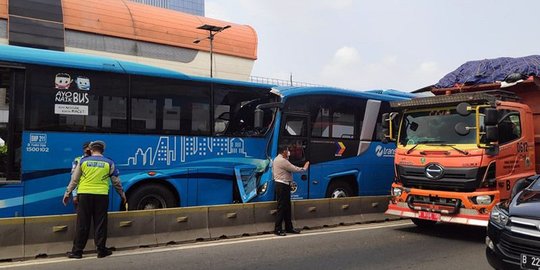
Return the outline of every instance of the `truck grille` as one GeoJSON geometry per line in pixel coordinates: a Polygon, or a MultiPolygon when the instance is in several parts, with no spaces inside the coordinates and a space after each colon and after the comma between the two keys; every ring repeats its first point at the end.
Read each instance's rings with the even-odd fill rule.
{"type": "Polygon", "coordinates": [[[407,187],[422,188],[436,190],[459,191],[473,191],[479,187],[487,167],[459,168],[444,168],[444,175],[439,179],[430,179],[426,176],[425,167],[411,166],[405,166],[397,165],[396,167],[400,181],[407,187]]]}

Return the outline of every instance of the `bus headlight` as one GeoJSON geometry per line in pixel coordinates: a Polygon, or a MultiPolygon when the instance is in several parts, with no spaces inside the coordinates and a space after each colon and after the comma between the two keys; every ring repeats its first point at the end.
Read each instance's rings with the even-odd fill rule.
{"type": "Polygon", "coordinates": [[[492,203],[492,197],[489,195],[482,195],[480,196],[476,196],[474,199],[475,203],[481,205],[488,205],[492,203]]]}
{"type": "Polygon", "coordinates": [[[490,215],[490,221],[495,224],[499,226],[503,226],[503,227],[507,224],[508,220],[509,219],[507,214],[497,206],[493,208],[490,215]]]}
{"type": "Polygon", "coordinates": [[[266,182],[261,186],[259,188],[259,194],[262,194],[266,192],[268,187],[268,182],[266,182]]]}
{"type": "Polygon", "coordinates": [[[403,189],[394,187],[393,189],[392,187],[392,195],[395,197],[400,197],[402,194],[402,190],[403,189]]]}

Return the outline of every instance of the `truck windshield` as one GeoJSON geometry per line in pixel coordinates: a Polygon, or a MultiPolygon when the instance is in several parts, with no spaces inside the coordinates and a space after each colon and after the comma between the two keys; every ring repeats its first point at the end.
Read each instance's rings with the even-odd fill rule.
{"type": "Polygon", "coordinates": [[[454,110],[442,110],[438,110],[426,111],[406,113],[404,116],[399,139],[399,143],[403,146],[421,144],[476,144],[475,129],[471,129],[469,134],[462,136],[456,133],[454,129],[455,125],[460,122],[464,123],[469,127],[475,127],[475,113],[465,116],[461,116],[454,110]]]}

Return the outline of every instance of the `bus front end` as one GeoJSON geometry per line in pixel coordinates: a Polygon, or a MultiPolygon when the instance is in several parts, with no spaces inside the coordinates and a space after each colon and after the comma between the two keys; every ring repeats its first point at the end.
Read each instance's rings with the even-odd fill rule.
{"type": "Polygon", "coordinates": [[[499,147],[493,142],[497,141],[497,123],[493,120],[497,113],[494,97],[486,94],[471,93],[413,99],[409,101],[394,102],[391,106],[399,111],[390,117],[390,124],[398,131],[388,135],[398,143],[395,157],[395,180],[391,188],[392,198],[386,213],[410,219],[418,226],[432,225],[438,222],[456,223],[479,226],[487,226],[490,211],[501,199],[496,174],[499,147]]]}

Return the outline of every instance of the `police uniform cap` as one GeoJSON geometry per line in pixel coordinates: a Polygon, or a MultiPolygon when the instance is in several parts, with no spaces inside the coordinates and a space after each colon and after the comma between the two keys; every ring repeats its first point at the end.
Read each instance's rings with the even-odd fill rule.
{"type": "Polygon", "coordinates": [[[92,141],[89,146],[91,149],[94,148],[99,148],[103,150],[104,150],[106,145],[105,142],[101,141],[97,140],[99,141],[92,141]]]}
{"type": "Polygon", "coordinates": [[[87,146],[88,148],[91,142],[89,140],[88,142],[84,142],[82,146],[83,149],[87,148],[87,146]]]}

